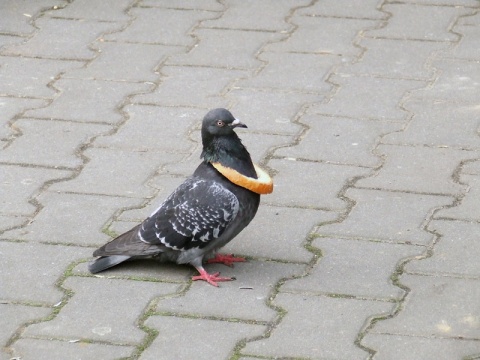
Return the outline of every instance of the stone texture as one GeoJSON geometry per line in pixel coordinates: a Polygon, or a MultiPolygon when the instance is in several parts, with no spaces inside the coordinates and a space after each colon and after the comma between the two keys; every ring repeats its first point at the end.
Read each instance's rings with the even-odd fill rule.
{"type": "Polygon", "coordinates": [[[0,109],[2,113],[2,118],[0,121],[0,141],[4,140],[8,137],[18,133],[18,129],[11,125],[14,121],[14,119],[20,116],[28,109],[42,107],[47,105],[47,101],[38,99],[27,99],[7,97],[0,97],[0,109]]]}
{"type": "Polygon", "coordinates": [[[347,3],[343,3],[333,0],[325,0],[320,2],[316,2],[311,6],[299,9],[297,13],[300,15],[329,17],[340,18],[344,17],[347,18],[372,19],[384,19],[388,16],[378,8],[380,4],[378,0],[354,0],[347,3]]]}
{"type": "Polygon", "coordinates": [[[405,275],[400,278],[401,283],[411,289],[408,300],[408,306],[397,316],[388,320],[378,322],[370,332],[375,333],[386,333],[402,335],[451,338],[479,339],[480,333],[480,319],[478,315],[478,307],[476,301],[480,295],[480,284],[477,280],[440,277],[433,277],[405,275]],[[437,304],[432,307],[432,303],[437,304]],[[421,313],[421,318],[417,315],[421,313]]]}
{"type": "Polygon", "coordinates": [[[122,22],[130,21],[130,17],[126,12],[131,4],[131,0],[108,0],[98,3],[94,0],[85,0],[81,2],[72,2],[67,6],[54,11],[49,12],[48,15],[61,18],[85,20],[85,19],[101,21],[122,22]]]}
{"type": "Polygon", "coordinates": [[[269,338],[248,343],[242,353],[250,355],[259,355],[267,357],[294,357],[303,358],[307,357],[322,358],[364,358],[367,354],[353,343],[367,316],[374,313],[387,313],[393,305],[381,302],[306,296],[298,294],[279,294],[275,300],[275,304],[287,310],[287,313],[278,327],[274,330],[269,338]]]}
{"type": "Polygon", "coordinates": [[[66,339],[89,339],[107,342],[126,343],[140,342],[146,334],[136,326],[136,322],[142,311],[153,297],[174,293],[178,286],[174,284],[124,280],[118,279],[86,278],[70,277],[63,283],[64,287],[73,291],[74,295],[62,309],[60,313],[52,320],[29,326],[25,332],[26,336],[54,337],[66,339]],[[130,311],[123,311],[126,307],[130,311]]]}
{"type": "Polygon", "coordinates": [[[392,299],[398,298],[403,294],[403,290],[393,285],[390,278],[400,260],[423,253],[425,248],[408,245],[392,244],[330,238],[320,238],[313,241],[312,245],[321,251],[322,257],[309,275],[300,279],[289,281],[282,287],[282,291],[310,292],[314,293],[337,294],[369,298],[392,299]],[[337,279],[343,279],[340,283],[337,279]]]}
{"type": "Polygon", "coordinates": [[[299,144],[289,147],[281,148],[275,151],[275,156],[280,156],[339,164],[372,167],[380,165],[381,159],[378,155],[374,154],[375,147],[382,135],[400,129],[400,125],[381,121],[361,120],[336,117],[331,117],[319,115],[307,115],[300,118],[301,123],[306,125],[308,129],[299,144]]]}
{"type": "Polygon", "coordinates": [[[143,353],[140,359],[144,360],[153,359],[169,359],[176,358],[180,359],[193,358],[197,359],[230,358],[233,354],[232,350],[239,341],[245,338],[249,338],[261,335],[265,329],[264,326],[232,322],[210,320],[204,319],[185,318],[152,316],[147,320],[146,325],[159,331],[159,335],[148,349],[143,353]],[[186,346],[184,334],[191,331],[193,335],[189,336],[188,346],[186,346]],[[208,334],[211,342],[215,342],[214,347],[206,343],[205,334],[208,334]]]}
{"type": "Polygon", "coordinates": [[[429,244],[433,239],[433,235],[422,228],[428,216],[436,208],[451,204],[453,199],[449,197],[403,193],[363,189],[350,189],[345,193],[346,197],[353,200],[355,204],[345,220],[341,222],[323,225],[318,229],[318,233],[323,236],[336,236],[357,239],[364,239],[423,245],[429,244]],[[416,207],[411,207],[414,202],[416,207]]]}
{"type": "Polygon", "coordinates": [[[466,175],[461,175],[460,178],[461,184],[468,184],[468,189],[465,194],[459,205],[442,209],[435,214],[435,218],[440,218],[457,219],[475,222],[476,221],[478,222],[480,218],[480,212],[477,206],[480,199],[480,179],[478,176],[466,175]]]}

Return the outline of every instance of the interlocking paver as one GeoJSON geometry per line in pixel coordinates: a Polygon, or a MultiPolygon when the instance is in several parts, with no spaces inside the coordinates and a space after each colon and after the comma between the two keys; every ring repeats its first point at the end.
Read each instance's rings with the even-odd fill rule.
{"type": "Polygon", "coordinates": [[[265,330],[265,326],[203,319],[196,319],[169,317],[152,316],[146,321],[146,325],[159,331],[159,335],[148,349],[144,352],[140,358],[142,360],[155,359],[169,359],[176,358],[181,359],[192,358],[199,359],[230,358],[233,354],[233,350],[237,342],[245,338],[249,338],[261,335],[265,330]],[[185,333],[190,333],[187,347],[185,345],[185,333]]]}
{"type": "Polygon", "coordinates": [[[276,205],[336,210],[345,209],[346,203],[337,196],[345,182],[354,177],[367,175],[371,170],[357,167],[324,163],[284,160],[270,160],[269,165],[278,172],[275,177],[275,186],[278,190],[265,199],[265,202],[276,205]],[[296,189],[306,189],[306,191],[296,191],[290,192],[286,189],[292,186],[296,189]],[[298,174],[306,174],[303,176],[298,176],[298,174]]]}
{"type": "Polygon", "coordinates": [[[377,22],[369,20],[353,19],[345,18],[340,21],[338,19],[326,17],[292,17],[291,22],[295,24],[301,22],[302,26],[297,29],[287,40],[280,42],[268,45],[266,50],[276,52],[293,52],[323,54],[350,55],[358,55],[361,49],[351,44],[359,31],[374,26],[377,22]],[[329,35],[333,33],[337,34],[334,38],[329,35]]]}
{"type": "Polygon", "coordinates": [[[39,29],[36,35],[23,44],[8,47],[2,50],[6,54],[55,59],[89,60],[95,57],[96,52],[87,45],[93,41],[104,32],[113,31],[119,28],[119,24],[86,20],[79,21],[56,18],[43,17],[36,20],[35,24],[39,29]]]}
{"type": "Polygon", "coordinates": [[[376,323],[371,332],[404,335],[428,337],[434,336],[448,338],[480,339],[480,330],[478,312],[478,304],[477,300],[480,295],[480,284],[477,280],[456,278],[407,275],[403,275],[400,279],[401,283],[411,289],[407,299],[408,305],[394,318],[376,323]],[[417,314],[422,314],[421,318],[417,314]]]}
{"type": "Polygon", "coordinates": [[[403,122],[407,116],[406,111],[399,106],[407,91],[424,87],[426,83],[421,81],[379,78],[362,76],[356,76],[348,74],[330,76],[329,80],[339,86],[335,95],[327,104],[317,103],[312,107],[312,111],[323,114],[356,118],[386,120],[403,122]]]}
{"type": "Polygon", "coordinates": [[[312,242],[313,246],[321,250],[322,257],[319,262],[309,275],[300,279],[288,282],[282,287],[282,291],[296,291],[317,293],[338,294],[369,298],[394,299],[402,295],[403,291],[391,283],[390,277],[400,260],[405,258],[423,253],[426,248],[399,244],[389,244],[378,242],[369,242],[354,240],[348,240],[332,238],[319,238],[312,242]],[[372,259],[371,254],[381,255],[372,259]],[[343,279],[340,283],[337,279],[343,279]]]}
{"type": "Polygon", "coordinates": [[[83,122],[95,122],[110,123],[114,124],[123,121],[124,117],[118,110],[126,96],[131,94],[146,91],[153,85],[95,80],[73,79],[60,79],[54,83],[55,88],[59,90],[60,94],[55,99],[51,106],[26,112],[26,116],[42,118],[48,118],[68,120],[83,122]],[[80,97],[83,101],[77,101],[80,97]],[[100,102],[97,100],[101,98],[100,102]]]}
{"type": "Polygon", "coordinates": [[[65,359],[66,356],[75,357],[82,359],[88,359],[99,358],[107,360],[113,360],[130,356],[135,349],[131,346],[118,346],[106,344],[99,344],[79,341],[77,342],[71,342],[54,340],[34,339],[23,338],[17,341],[13,347],[13,357],[24,359],[51,360],[58,360],[65,359]]]}
{"type": "Polygon", "coordinates": [[[442,276],[445,275],[478,277],[480,274],[480,266],[476,260],[480,253],[480,247],[477,241],[480,224],[472,222],[450,221],[434,221],[429,224],[429,228],[442,235],[435,247],[432,256],[422,260],[409,262],[405,268],[408,273],[418,273],[442,276]]]}
{"type": "Polygon", "coordinates": [[[480,154],[476,152],[465,151],[446,148],[410,147],[408,146],[382,145],[377,148],[377,152],[386,156],[386,160],[381,172],[377,176],[369,178],[362,179],[357,182],[357,186],[362,187],[418,192],[434,194],[449,194],[453,195],[462,193],[466,190],[465,186],[453,181],[452,175],[461,161],[478,158],[480,154]],[[442,169],[442,173],[438,173],[438,169],[442,169]],[[405,161],[408,157],[409,161],[405,161]]]}
{"type": "Polygon", "coordinates": [[[3,150],[0,154],[0,162],[6,162],[20,164],[26,164],[53,167],[68,167],[73,168],[84,163],[77,153],[79,148],[82,144],[87,143],[92,137],[109,131],[110,127],[105,125],[95,124],[84,124],[62,121],[20,119],[14,122],[14,127],[21,132],[21,136],[17,137],[10,145],[7,149],[3,150]],[[62,141],[55,141],[61,136],[62,141]]]}
{"type": "Polygon", "coordinates": [[[130,16],[125,13],[132,4],[132,0],[106,0],[101,2],[97,2],[94,0],[84,0],[81,2],[72,2],[67,6],[48,13],[51,16],[70,19],[77,19],[82,20],[86,19],[93,20],[115,22],[113,21],[124,22],[130,20],[130,16]]]}
{"type": "Polygon", "coordinates": [[[478,221],[480,218],[480,212],[477,205],[480,200],[480,178],[477,176],[467,175],[463,175],[460,177],[460,181],[465,184],[468,184],[468,190],[462,199],[460,204],[456,206],[442,209],[435,214],[435,217],[442,218],[457,219],[469,221],[478,221]]]}
{"type": "Polygon", "coordinates": [[[283,38],[285,35],[268,32],[262,32],[235,30],[226,30],[201,28],[196,29],[194,33],[199,42],[188,54],[174,55],[165,62],[169,65],[187,65],[196,66],[219,67],[227,69],[245,69],[249,70],[254,69],[262,65],[262,62],[256,58],[256,54],[262,49],[265,43],[277,41],[283,38]],[[220,42],[223,46],[217,46],[220,42]]]}
{"type": "Polygon", "coordinates": [[[2,118],[0,121],[0,141],[6,141],[8,137],[15,134],[18,130],[13,127],[9,126],[12,118],[21,114],[28,109],[42,107],[47,105],[47,101],[38,99],[28,99],[9,97],[0,97],[0,108],[2,112],[2,118]]]}
{"type": "Polygon", "coordinates": [[[372,167],[380,165],[382,159],[377,155],[373,154],[372,151],[381,135],[401,129],[401,125],[388,122],[367,120],[353,119],[338,117],[331,117],[319,115],[308,115],[301,117],[300,122],[308,126],[308,130],[299,144],[291,147],[281,148],[275,151],[275,156],[281,156],[340,164],[364,166],[372,167]]]}
{"type": "Polygon", "coordinates": [[[26,335],[47,338],[70,339],[88,339],[123,344],[130,344],[142,341],[146,334],[136,326],[136,322],[151,299],[158,296],[177,292],[178,284],[138,281],[132,281],[120,279],[69,277],[62,285],[73,292],[73,296],[53,320],[32,325],[27,328],[26,335]]]}
{"type": "Polygon", "coordinates": [[[7,232],[3,236],[9,238],[37,242],[57,243],[98,246],[110,239],[108,235],[102,233],[102,229],[107,225],[114,213],[123,207],[138,205],[139,199],[122,197],[89,195],[83,194],[65,194],[54,192],[44,192],[35,199],[42,205],[41,211],[35,216],[35,220],[28,223],[25,227],[7,232]],[[54,224],[50,221],[55,218],[54,224]]]}
{"type": "Polygon", "coordinates": [[[383,240],[388,242],[411,243],[421,245],[428,245],[433,239],[433,235],[423,229],[424,222],[433,209],[449,205],[453,202],[453,197],[425,195],[365,189],[350,189],[345,192],[346,197],[355,201],[355,205],[349,213],[347,218],[342,222],[323,225],[319,228],[318,233],[323,236],[338,236],[343,237],[376,240],[383,240]],[[414,202],[416,207],[411,207],[414,202]]]}
{"type": "Polygon", "coordinates": [[[367,353],[353,344],[358,333],[361,329],[366,318],[372,314],[388,313],[393,304],[383,302],[310,296],[299,294],[279,294],[275,299],[275,304],[287,310],[287,314],[269,338],[248,343],[242,353],[246,354],[259,355],[270,357],[283,357],[349,359],[365,358],[367,353]]]}
{"type": "Polygon", "coordinates": [[[2,254],[10,254],[8,256],[2,255],[2,271],[0,275],[0,280],[2,284],[0,291],[0,295],[1,301],[43,304],[52,306],[62,300],[64,293],[54,285],[69,265],[83,256],[86,258],[90,256],[91,249],[85,248],[81,248],[73,246],[49,245],[32,243],[12,242],[6,242],[2,243],[2,254]],[[23,262],[22,268],[17,266],[17,259],[29,259],[23,262]],[[24,279],[21,281],[12,281],[10,280],[17,277],[24,279]],[[29,275],[33,273],[37,273],[36,278],[29,275]]]}
{"type": "Polygon", "coordinates": [[[379,0],[354,0],[344,4],[334,0],[326,0],[319,2],[315,2],[312,6],[297,10],[298,15],[319,16],[330,17],[339,18],[337,17],[368,19],[385,19],[388,15],[379,9],[379,0]]]}
{"type": "Polygon", "coordinates": [[[58,74],[65,71],[83,66],[85,62],[76,60],[66,61],[10,56],[0,56],[0,77],[2,80],[0,83],[0,95],[30,98],[52,98],[57,92],[54,87],[49,86],[58,74]]]}
{"type": "Polygon", "coordinates": [[[363,38],[357,43],[360,47],[365,48],[365,52],[357,62],[347,68],[349,73],[358,74],[366,74],[391,78],[426,80],[431,79],[434,75],[434,68],[428,68],[425,64],[431,55],[443,49],[450,48],[449,44],[433,42],[413,41],[398,39],[381,39],[363,38]],[[413,51],[416,55],[415,57],[409,56],[413,51]]]}
{"type": "Polygon", "coordinates": [[[210,290],[201,282],[194,282],[186,295],[182,297],[175,297],[159,301],[157,312],[178,313],[193,316],[210,316],[231,319],[266,321],[273,321],[278,312],[266,305],[277,282],[283,278],[299,275],[304,271],[305,265],[279,263],[264,261],[250,261],[243,263],[236,263],[233,268],[222,265],[205,265],[210,272],[220,272],[221,276],[236,277],[235,281],[221,283],[214,301],[215,307],[208,306],[212,301],[210,290]],[[239,303],[238,299],[242,299],[239,303]]]}
{"type": "Polygon", "coordinates": [[[255,257],[266,258],[274,258],[279,260],[288,261],[308,262],[312,258],[312,254],[305,249],[306,237],[309,230],[314,228],[316,224],[335,220],[339,215],[335,212],[327,212],[325,211],[262,205],[259,209],[256,217],[253,221],[251,226],[248,227],[231,242],[225,247],[223,251],[255,257]],[[297,219],[293,224],[289,219],[297,219]],[[277,249],[273,255],[272,249],[277,249]]]}
{"type": "Polygon", "coordinates": [[[38,190],[46,181],[59,180],[71,176],[71,172],[62,170],[46,169],[5,164],[0,166],[2,177],[0,184],[0,214],[7,215],[31,215],[36,211],[37,207],[28,201],[38,192],[38,190]]]}
{"type": "Polygon", "coordinates": [[[458,16],[463,14],[467,11],[463,7],[429,6],[425,6],[418,4],[407,4],[398,3],[394,4],[387,4],[382,6],[382,10],[392,14],[385,27],[368,31],[365,36],[371,37],[375,37],[399,39],[413,39],[431,41],[458,41],[458,34],[448,31],[458,16]],[[416,26],[420,21],[423,26],[416,26]]]}

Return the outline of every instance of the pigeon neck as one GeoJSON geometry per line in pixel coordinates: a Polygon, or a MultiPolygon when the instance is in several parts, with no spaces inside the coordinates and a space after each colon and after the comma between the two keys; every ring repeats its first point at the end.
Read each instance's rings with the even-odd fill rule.
{"type": "Polygon", "coordinates": [[[225,167],[231,168],[248,177],[257,178],[253,163],[248,152],[237,135],[234,133],[228,136],[202,136],[203,144],[203,150],[201,156],[206,163],[219,163],[225,167]]]}

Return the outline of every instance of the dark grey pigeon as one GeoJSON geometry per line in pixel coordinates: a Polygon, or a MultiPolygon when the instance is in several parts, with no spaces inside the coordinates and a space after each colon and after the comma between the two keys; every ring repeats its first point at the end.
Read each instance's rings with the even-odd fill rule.
{"type": "Polygon", "coordinates": [[[203,267],[204,258],[212,262],[219,262],[229,265],[236,261],[246,261],[242,258],[236,258],[231,255],[216,254],[217,250],[229,242],[249,224],[256,214],[260,200],[260,194],[231,182],[228,178],[220,173],[212,164],[220,164],[226,168],[232,169],[251,180],[257,179],[257,173],[248,152],[234,131],[235,127],[246,127],[227,110],[222,108],[212,110],[204,117],[201,130],[203,147],[201,157],[203,161],[197,168],[192,176],[186,179],[145,221],[96,250],[92,255],[100,257],[89,263],[89,270],[95,274],[130,259],[147,258],[154,258],[161,261],[171,261],[180,264],[190,263],[201,273],[192,280],[204,280],[217,287],[217,282],[233,280],[230,278],[220,277],[218,273],[208,274],[203,267]]]}

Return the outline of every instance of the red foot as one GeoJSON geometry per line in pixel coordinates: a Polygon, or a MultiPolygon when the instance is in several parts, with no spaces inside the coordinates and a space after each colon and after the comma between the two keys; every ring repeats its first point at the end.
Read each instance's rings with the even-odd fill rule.
{"type": "Polygon", "coordinates": [[[214,258],[207,260],[207,263],[221,263],[226,265],[232,267],[234,262],[246,262],[246,259],[241,257],[234,257],[233,254],[217,254],[214,258]]]}
{"type": "Polygon", "coordinates": [[[234,280],[234,278],[224,277],[219,277],[219,272],[212,274],[207,273],[203,268],[197,268],[198,272],[199,271],[200,275],[196,276],[193,276],[192,279],[193,281],[202,280],[206,281],[210,284],[214,286],[219,287],[218,286],[217,282],[230,281],[234,280]]]}

